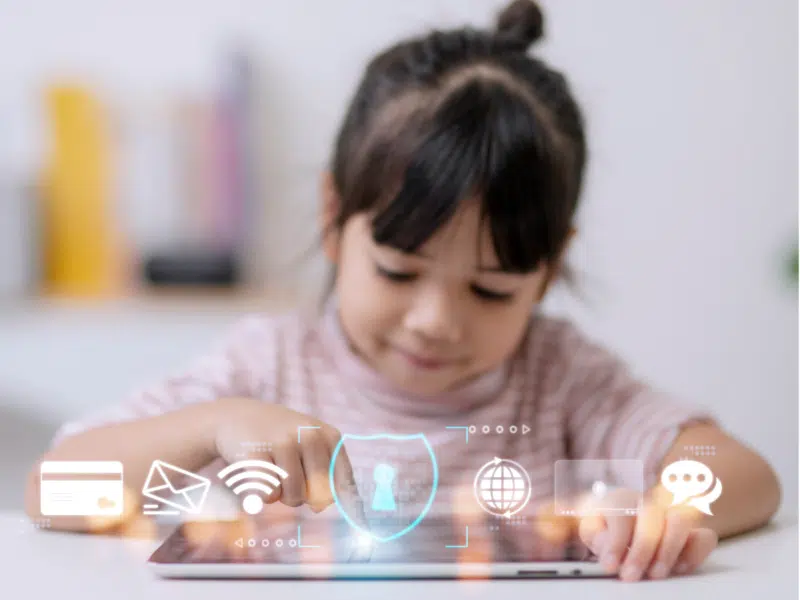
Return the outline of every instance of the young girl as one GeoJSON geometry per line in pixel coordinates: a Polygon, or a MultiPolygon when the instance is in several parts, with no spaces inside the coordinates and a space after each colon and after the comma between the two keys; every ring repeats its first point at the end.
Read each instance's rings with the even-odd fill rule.
{"type": "MultiPolygon", "coordinates": [[[[559,459],[608,459],[641,459],[649,491],[637,516],[580,519],[576,531],[607,567],[626,581],[693,571],[715,547],[718,539],[764,525],[779,507],[779,483],[764,459],[720,430],[707,414],[681,405],[634,378],[615,356],[582,336],[570,323],[541,315],[536,306],[561,271],[580,195],[587,153],[582,116],[563,75],[527,53],[530,45],[542,36],[542,15],[534,2],[516,0],[501,13],[494,32],[465,29],[435,32],[397,44],[372,59],[345,116],[324,181],[321,220],[324,252],[334,268],[333,285],[320,318],[256,315],[241,321],[220,348],[183,373],[138,393],[109,415],[64,426],[42,460],[122,460],[127,487],[139,491],[156,458],[194,472],[216,460],[235,461],[245,440],[269,440],[270,448],[250,451],[290,473],[274,497],[292,508],[307,505],[320,512],[334,501],[327,477],[332,454],[342,434],[427,433],[441,473],[437,503],[455,502],[452,492],[495,456],[514,460],[529,472],[537,515],[554,491],[554,463],[559,459]],[[702,459],[725,487],[711,514],[670,508],[671,496],[659,483],[663,468],[686,455],[688,446],[715,446],[715,454],[702,459]]],[[[38,469],[32,469],[25,502],[30,516],[39,518],[38,469]]],[[[570,522],[554,517],[541,523],[538,533],[555,538],[572,530],[570,522]]],[[[53,528],[84,531],[92,528],[83,519],[53,518],[53,528]]],[[[125,514],[132,514],[141,500],[133,493],[125,514]]],[[[352,478],[345,459],[339,477],[352,478]]],[[[396,478],[416,459],[408,455],[396,478]]]]}

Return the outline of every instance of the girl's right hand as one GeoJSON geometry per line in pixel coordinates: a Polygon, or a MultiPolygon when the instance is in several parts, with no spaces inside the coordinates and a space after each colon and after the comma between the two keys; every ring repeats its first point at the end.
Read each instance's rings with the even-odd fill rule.
{"type": "MultiPolygon", "coordinates": [[[[280,406],[249,398],[233,398],[217,401],[220,414],[214,433],[215,452],[229,464],[245,459],[258,459],[271,462],[290,474],[274,492],[264,499],[265,504],[280,501],[288,506],[297,507],[306,504],[315,512],[320,512],[334,502],[329,479],[331,456],[341,438],[340,432],[334,427],[307,415],[280,406]]],[[[341,448],[334,467],[334,477],[337,493],[344,502],[359,502],[351,465],[344,448],[341,448]]]]}

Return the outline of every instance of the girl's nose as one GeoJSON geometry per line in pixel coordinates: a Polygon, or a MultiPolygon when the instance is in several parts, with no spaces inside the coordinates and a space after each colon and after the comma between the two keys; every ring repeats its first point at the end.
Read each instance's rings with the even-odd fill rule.
{"type": "Polygon", "coordinates": [[[460,322],[459,312],[456,302],[449,298],[449,294],[437,291],[422,294],[406,314],[405,321],[405,327],[409,330],[432,342],[456,344],[462,340],[462,328],[460,322]]]}

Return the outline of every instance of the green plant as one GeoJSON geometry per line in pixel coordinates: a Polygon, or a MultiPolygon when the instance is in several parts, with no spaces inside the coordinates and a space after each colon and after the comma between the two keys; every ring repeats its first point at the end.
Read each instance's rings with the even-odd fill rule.
{"type": "Polygon", "coordinates": [[[798,244],[795,243],[794,247],[787,258],[786,263],[786,273],[790,282],[796,285],[798,282],[798,269],[800,264],[800,260],[798,254],[798,244]]]}

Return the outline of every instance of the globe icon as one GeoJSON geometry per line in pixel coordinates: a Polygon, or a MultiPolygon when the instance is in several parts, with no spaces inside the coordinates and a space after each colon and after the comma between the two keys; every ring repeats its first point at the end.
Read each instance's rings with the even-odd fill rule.
{"type": "Polygon", "coordinates": [[[477,473],[474,484],[476,498],[483,509],[491,514],[509,517],[524,508],[530,498],[531,490],[531,484],[527,472],[517,463],[511,460],[496,458],[485,464],[477,473]]]}

